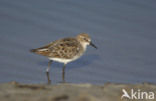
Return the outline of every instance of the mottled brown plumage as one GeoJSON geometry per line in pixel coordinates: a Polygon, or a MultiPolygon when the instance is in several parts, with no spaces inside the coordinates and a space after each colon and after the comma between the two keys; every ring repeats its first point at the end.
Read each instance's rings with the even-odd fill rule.
{"type": "Polygon", "coordinates": [[[75,57],[77,55],[81,55],[81,54],[84,50],[79,41],[74,38],[65,38],[63,39],[62,39],[52,42],[51,43],[47,45],[36,49],[32,49],[31,51],[38,54],[49,57],[50,58],[58,58],[67,59],[71,59],[75,57]]]}
{"type": "Polygon", "coordinates": [[[65,72],[65,65],[68,63],[77,59],[81,56],[82,56],[85,51],[87,47],[87,45],[91,45],[95,48],[97,47],[92,43],[90,38],[88,34],[84,33],[81,33],[75,37],[71,38],[66,38],[60,39],[50,43],[50,44],[44,46],[36,49],[31,49],[30,51],[34,53],[48,57],[50,60],[48,64],[47,73],[48,83],[50,83],[49,72],[50,66],[52,62],[52,61],[56,61],[59,62],[64,63],[62,75],[62,79],[64,83],[65,82],[64,78],[65,72]]]}

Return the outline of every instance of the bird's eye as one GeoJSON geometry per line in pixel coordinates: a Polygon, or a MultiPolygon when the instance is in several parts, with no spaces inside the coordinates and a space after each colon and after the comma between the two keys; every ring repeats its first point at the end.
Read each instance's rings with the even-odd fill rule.
{"type": "Polygon", "coordinates": [[[85,41],[88,41],[87,38],[84,38],[85,41]]]}

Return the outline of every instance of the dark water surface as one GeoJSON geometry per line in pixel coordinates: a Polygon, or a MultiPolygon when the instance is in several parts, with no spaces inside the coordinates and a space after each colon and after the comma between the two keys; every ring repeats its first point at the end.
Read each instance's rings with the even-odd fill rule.
{"type": "MultiPolygon", "coordinates": [[[[99,47],[98,51],[91,47],[88,48],[84,56],[77,60],[67,65],[66,74],[66,81],[74,83],[87,83],[102,84],[106,82],[131,83],[148,82],[156,83],[156,13],[156,1],[154,0],[91,0],[0,0],[0,82],[4,82],[15,81],[27,83],[42,83],[46,82],[45,70],[47,67],[48,59],[42,56],[36,55],[29,52],[29,49],[33,48],[37,48],[54,40],[65,37],[74,36],[81,32],[88,32],[92,38],[93,42],[99,47]]],[[[61,82],[61,68],[63,64],[57,63],[55,62],[51,68],[50,75],[54,83],[61,82]]]]}

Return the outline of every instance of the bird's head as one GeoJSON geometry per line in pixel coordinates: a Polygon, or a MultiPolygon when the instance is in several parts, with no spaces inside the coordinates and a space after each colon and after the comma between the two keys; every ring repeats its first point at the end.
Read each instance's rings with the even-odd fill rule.
{"type": "Polygon", "coordinates": [[[88,45],[90,45],[97,49],[97,48],[92,42],[90,36],[86,33],[81,33],[77,35],[77,40],[85,47],[88,45]]]}

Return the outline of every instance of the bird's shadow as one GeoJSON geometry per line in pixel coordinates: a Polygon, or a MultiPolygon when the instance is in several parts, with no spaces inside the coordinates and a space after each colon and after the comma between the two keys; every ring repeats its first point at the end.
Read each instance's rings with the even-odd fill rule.
{"type": "MultiPolygon", "coordinates": [[[[78,68],[84,67],[91,64],[95,61],[99,61],[100,59],[100,57],[96,54],[88,54],[84,56],[83,56],[80,58],[79,59],[67,64],[67,68],[69,69],[78,68]]],[[[62,68],[63,66],[63,64],[62,63],[54,62],[53,62],[51,67],[54,68],[62,68]]],[[[48,61],[42,61],[44,62],[39,62],[38,64],[45,67],[48,67],[48,61]]]]}

